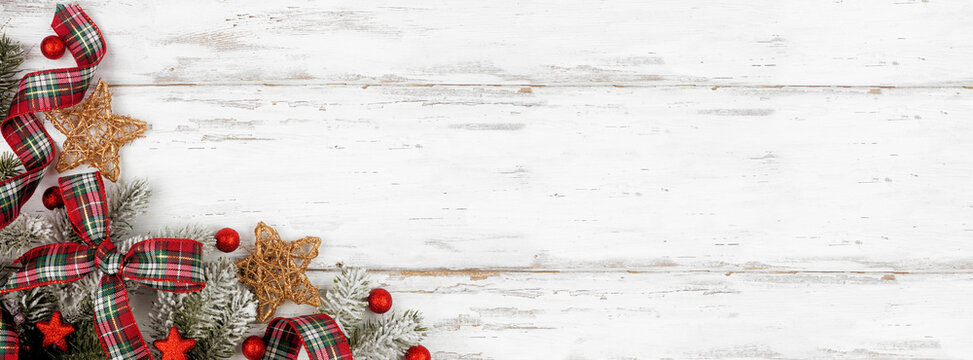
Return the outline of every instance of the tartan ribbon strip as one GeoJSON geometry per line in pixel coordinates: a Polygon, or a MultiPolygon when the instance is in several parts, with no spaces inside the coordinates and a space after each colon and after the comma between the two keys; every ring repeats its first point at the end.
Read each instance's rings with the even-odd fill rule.
{"type": "Polygon", "coordinates": [[[0,133],[24,165],[25,170],[22,174],[0,182],[0,228],[4,228],[18,216],[22,206],[32,195],[44,173],[44,169],[54,160],[54,141],[34,113],[70,107],[82,100],[96,68],[106,53],[106,44],[98,28],[78,5],[62,5],[58,4],[52,24],[53,30],[63,41],[75,59],[77,67],[45,70],[27,74],[20,80],[10,108],[0,126],[0,133]]]}
{"type": "Polygon", "coordinates": [[[264,338],[266,345],[264,360],[292,360],[297,359],[302,346],[305,347],[310,360],[352,360],[352,353],[344,335],[334,320],[328,315],[322,313],[291,318],[278,317],[272,320],[268,325],[264,338]]]}
{"type": "MultiPolygon", "coordinates": [[[[152,289],[176,292],[191,292],[200,290],[204,287],[201,264],[202,243],[188,239],[157,238],[138,242],[123,256],[118,253],[108,234],[108,214],[107,201],[100,173],[96,172],[60,177],[59,183],[68,216],[74,230],[86,244],[62,243],[41,246],[30,250],[14,262],[24,265],[0,289],[0,294],[46,285],[76,281],[97,270],[103,275],[95,295],[94,318],[96,331],[108,359],[153,359],[138,328],[130,308],[123,278],[137,281],[152,289]]],[[[6,359],[3,349],[16,349],[16,345],[11,347],[0,323],[0,359],[6,359]]]]}
{"type": "Polygon", "coordinates": [[[0,360],[17,360],[19,352],[19,338],[12,318],[5,308],[0,309],[0,360]]]}

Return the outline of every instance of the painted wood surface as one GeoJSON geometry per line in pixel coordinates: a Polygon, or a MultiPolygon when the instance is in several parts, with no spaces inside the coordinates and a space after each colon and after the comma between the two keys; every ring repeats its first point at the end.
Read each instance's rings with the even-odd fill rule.
{"type": "MultiPolygon", "coordinates": [[[[966,305],[971,290],[973,193],[968,187],[973,167],[972,42],[973,3],[942,1],[464,1],[173,1],[82,1],[109,42],[109,53],[98,74],[113,86],[115,111],[148,121],[152,129],[122,151],[122,178],[148,177],[156,193],[152,213],[138,225],[143,230],[191,222],[246,231],[264,220],[289,240],[313,234],[325,240],[311,277],[327,287],[338,263],[369,267],[402,307],[421,308],[433,329],[426,343],[436,359],[968,358],[973,314],[966,305]]],[[[54,2],[10,0],[0,3],[0,16],[9,35],[30,45],[31,70],[71,63],[44,59],[35,45],[48,33],[54,2]]],[[[305,314],[310,308],[290,306],[283,313],[305,314]]],[[[28,211],[42,213],[38,198],[28,211]]],[[[53,168],[42,186],[54,183],[53,168]]]]}

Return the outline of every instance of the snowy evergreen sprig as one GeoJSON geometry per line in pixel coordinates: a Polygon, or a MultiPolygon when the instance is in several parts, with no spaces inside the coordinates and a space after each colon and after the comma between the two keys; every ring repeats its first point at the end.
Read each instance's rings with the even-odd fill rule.
{"type": "Polygon", "coordinates": [[[25,52],[19,43],[6,36],[5,33],[0,36],[0,114],[6,115],[12,99],[15,93],[19,80],[20,69],[25,59],[25,52]]]}
{"type": "Polygon", "coordinates": [[[136,179],[136,180],[120,184],[113,189],[108,198],[109,222],[109,234],[116,239],[121,239],[127,237],[132,233],[134,219],[143,214],[148,210],[150,196],[152,192],[145,179],[136,179]]]}
{"type": "Polygon", "coordinates": [[[22,215],[6,227],[0,230],[0,255],[9,256],[18,256],[33,246],[44,244],[51,235],[53,231],[51,225],[43,218],[35,216],[26,215],[22,215]]]}
{"type": "Polygon", "coordinates": [[[425,336],[426,328],[422,326],[422,316],[417,310],[408,310],[401,313],[389,312],[375,319],[369,319],[349,334],[349,343],[353,352],[353,358],[360,360],[373,360],[400,359],[410,347],[419,344],[425,336]]]}
{"type": "Polygon", "coordinates": [[[237,280],[237,269],[235,265],[223,258],[204,264],[203,274],[206,287],[201,291],[190,293],[181,293],[159,292],[150,315],[150,328],[155,338],[164,338],[171,326],[176,326],[184,337],[193,338],[198,342],[188,353],[189,357],[195,359],[228,359],[234,355],[239,342],[249,330],[249,321],[256,316],[256,301],[253,294],[237,280]]]}
{"type": "Polygon", "coordinates": [[[334,280],[334,285],[324,295],[319,311],[327,314],[335,320],[343,332],[347,333],[352,329],[361,326],[364,320],[365,309],[367,308],[367,299],[370,289],[364,268],[348,267],[343,267],[340,274],[334,280]]]}
{"type": "Polygon", "coordinates": [[[23,168],[22,163],[18,157],[13,153],[9,152],[0,153],[0,179],[5,180],[23,173],[23,168]]]}
{"type": "Polygon", "coordinates": [[[393,311],[380,315],[368,316],[365,310],[367,306],[367,298],[370,291],[369,282],[364,269],[351,267],[343,267],[340,274],[334,279],[334,285],[326,291],[322,305],[318,310],[334,318],[345,334],[353,353],[354,358],[360,360],[381,360],[401,358],[409,347],[419,344],[426,334],[427,329],[422,326],[422,317],[418,311],[410,310],[399,313],[393,311]]]}

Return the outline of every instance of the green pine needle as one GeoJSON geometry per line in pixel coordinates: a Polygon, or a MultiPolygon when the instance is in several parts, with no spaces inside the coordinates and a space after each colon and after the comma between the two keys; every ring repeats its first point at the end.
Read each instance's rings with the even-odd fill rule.
{"type": "Polygon", "coordinates": [[[20,175],[23,171],[22,164],[19,158],[12,153],[8,152],[4,152],[0,157],[0,179],[5,180],[15,176],[20,175]]]}
{"type": "Polygon", "coordinates": [[[25,59],[25,54],[23,49],[18,42],[14,41],[6,36],[5,33],[0,36],[0,114],[5,115],[7,112],[19,81],[18,73],[25,59]]]}

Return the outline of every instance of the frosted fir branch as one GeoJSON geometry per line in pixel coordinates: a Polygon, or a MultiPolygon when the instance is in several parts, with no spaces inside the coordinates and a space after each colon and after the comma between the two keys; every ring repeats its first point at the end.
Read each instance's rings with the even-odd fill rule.
{"type": "Polygon", "coordinates": [[[323,297],[322,304],[317,311],[330,315],[345,333],[361,325],[364,321],[364,316],[367,303],[367,299],[370,289],[365,269],[353,267],[344,267],[334,281],[332,288],[328,289],[323,297]]]}
{"type": "Polygon", "coordinates": [[[84,242],[74,231],[66,212],[64,208],[59,208],[52,211],[48,218],[48,222],[52,228],[52,234],[49,243],[73,242],[85,244],[84,242]]]}
{"type": "Polygon", "coordinates": [[[0,230],[0,254],[7,256],[18,256],[31,247],[45,243],[53,235],[53,229],[49,223],[43,218],[35,216],[23,215],[17,219],[6,227],[0,230]]]}
{"type": "Polygon", "coordinates": [[[58,286],[58,307],[62,314],[66,322],[74,323],[92,316],[93,306],[93,299],[97,290],[101,277],[100,271],[95,271],[79,280],[63,284],[58,286]]]}
{"type": "Polygon", "coordinates": [[[361,327],[355,329],[350,335],[349,344],[353,351],[353,357],[357,360],[375,360],[398,359],[404,355],[407,349],[420,343],[425,336],[427,329],[422,326],[422,318],[420,312],[413,310],[409,310],[402,313],[390,312],[379,318],[366,320],[361,327]]]}
{"type": "Polygon", "coordinates": [[[0,157],[0,180],[5,180],[21,174],[24,169],[20,160],[16,155],[10,152],[4,152],[0,157]]]}
{"type": "Polygon", "coordinates": [[[19,80],[18,74],[25,59],[25,52],[19,43],[10,39],[5,33],[0,36],[0,114],[6,115],[17,87],[19,80]]]}
{"type": "Polygon", "coordinates": [[[339,325],[347,337],[355,359],[364,360],[400,359],[408,348],[417,344],[423,339],[427,330],[421,323],[423,319],[418,311],[410,310],[400,313],[391,312],[370,319],[366,319],[367,298],[371,289],[365,269],[345,266],[335,279],[332,287],[326,291],[318,311],[330,315],[339,325]]]}
{"type": "Polygon", "coordinates": [[[9,310],[12,315],[21,314],[25,315],[25,322],[32,325],[38,321],[48,320],[54,311],[57,300],[49,288],[43,287],[35,287],[35,288],[4,294],[4,305],[9,310]]]}
{"type": "Polygon", "coordinates": [[[132,181],[119,184],[113,189],[108,197],[109,223],[109,233],[113,237],[120,238],[127,237],[133,230],[133,223],[135,218],[145,213],[148,209],[151,190],[145,179],[136,179],[132,181]]]}

